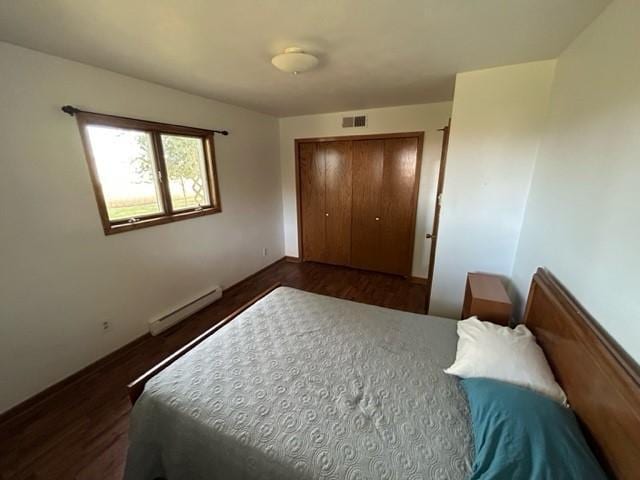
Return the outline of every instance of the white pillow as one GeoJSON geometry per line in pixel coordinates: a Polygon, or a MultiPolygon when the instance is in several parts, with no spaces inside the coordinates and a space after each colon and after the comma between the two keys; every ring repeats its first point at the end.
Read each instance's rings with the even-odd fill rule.
{"type": "Polygon", "coordinates": [[[565,405],[567,401],[565,393],[555,380],[553,374],[541,348],[537,344],[534,336],[526,326],[521,324],[512,329],[487,322],[480,321],[476,316],[471,318],[458,322],[457,331],[459,337],[454,365],[445,370],[446,373],[464,378],[481,377],[502,381],[529,388],[552,398],[565,405]]]}

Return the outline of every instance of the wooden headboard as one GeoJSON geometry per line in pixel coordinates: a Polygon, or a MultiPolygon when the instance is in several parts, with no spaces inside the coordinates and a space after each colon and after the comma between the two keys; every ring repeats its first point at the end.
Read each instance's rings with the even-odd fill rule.
{"type": "Polygon", "coordinates": [[[610,474],[622,479],[640,478],[640,368],[576,301],[547,270],[540,268],[533,277],[524,317],[527,326],[536,336],[559,382],[566,392],[570,404],[579,419],[596,455],[610,474]]]}

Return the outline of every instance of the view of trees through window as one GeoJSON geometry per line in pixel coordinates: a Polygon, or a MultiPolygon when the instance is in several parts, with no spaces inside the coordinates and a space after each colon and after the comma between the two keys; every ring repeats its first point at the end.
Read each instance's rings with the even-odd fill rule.
{"type": "MultiPolygon", "coordinates": [[[[163,213],[163,204],[161,198],[159,184],[161,178],[158,161],[155,157],[150,134],[143,131],[92,125],[87,128],[110,220],[118,220],[144,217],[163,213]]],[[[160,134],[162,149],[167,176],[171,206],[174,211],[203,207],[211,205],[207,184],[207,176],[203,142],[201,138],[180,135],[160,134]]]]}
{"type": "Polygon", "coordinates": [[[162,134],[161,137],[167,172],[172,206],[174,210],[199,207],[209,205],[208,190],[205,185],[206,177],[203,143],[200,138],[162,134]]]}
{"type": "Polygon", "coordinates": [[[151,135],[147,132],[96,125],[91,125],[87,129],[110,221],[160,214],[164,211],[155,173],[156,169],[156,160],[153,154],[151,135]]]}
{"type": "MultiPolygon", "coordinates": [[[[180,210],[205,206],[210,204],[205,183],[206,179],[205,162],[202,142],[200,138],[183,136],[161,134],[162,146],[169,183],[169,188],[172,206],[174,210],[180,210]]],[[[151,146],[143,137],[138,137],[138,152],[131,160],[136,178],[138,182],[150,185],[154,183],[156,174],[153,166],[147,160],[150,155],[151,146]]],[[[153,197],[148,197],[144,207],[153,209],[153,197]]]]}
{"type": "Polygon", "coordinates": [[[87,161],[96,196],[101,221],[105,235],[218,213],[221,211],[215,171],[214,144],[213,131],[192,127],[161,123],[89,112],[77,111],[76,116],[87,155],[87,161]]]}

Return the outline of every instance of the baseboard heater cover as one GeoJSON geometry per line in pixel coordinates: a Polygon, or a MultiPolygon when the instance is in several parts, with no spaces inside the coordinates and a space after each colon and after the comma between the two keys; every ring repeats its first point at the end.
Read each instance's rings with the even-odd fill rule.
{"type": "Polygon", "coordinates": [[[149,331],[151,335],[155,336],[180,322],[194,313],[213,303],[222,297],[222,287],[216,286],[213,290],[201,296],[172,312],[158,319],[150,320],[149,323],[149,331]]]}

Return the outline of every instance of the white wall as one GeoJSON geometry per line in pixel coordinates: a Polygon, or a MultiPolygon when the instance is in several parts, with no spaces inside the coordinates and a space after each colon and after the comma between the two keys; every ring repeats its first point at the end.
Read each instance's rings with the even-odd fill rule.
{"type": "Polygon", "coordinates": [[[514,280],[521,298],[526,298],[530,278],[536,267],[547,266],[590,312],[636,360],[640,360],[640,155],[640,12],[637,0],[617,0],[612,3],[597,20],[582,33],[559,58],[551,99],[550,118],[541,144],[514,269],[514,280]]]}
{"type": "Polygon", "coordinates": [[[146,321],[163,314],[217,285],[228,286],[283,255],[282,221],[277,119],[102,70],[6,44],[0,42],[0,222],[0,412],[146,332],[146,321]],[[232,133],[227,137],[216,136],[216,155],[223,213],[111,236],[103,234],[75,120],[58,110],[66,103],[94,111],[207,128],[227,128],[232,133]],[[112,323],[112,331],[103,334],[100,324],[105,320],[112,323]],[[268,257],[262,257],[263,246],[269,249],[268,257]]]}
{"type": "Polygon", "coordinates": [[[417,214],[412,275],[425,278],[427,276],[428,256],[428,244],[425,235],[431,231],[433,219],[435,195],[441,150],[442,133],[437,131],[448,123],[451,110],[451,102],[443,102],[430,104],[403,106],[324,114],[280,118],[280,148],[281,162],[285,249],[286,255],[298,257],[298,233],[295,185],[295,156],[294,139],[299,138],[372,134],[417,131],[424,131],[425,135],[417,214]],[[364,128],[342,129],[342,116],[354,114],[368,114],[368,125],[364,128]]]}
{"type": "Polygon", "coordinates": [[[540,137],[548,107],[549,95],[555,64],[553,60],[462,73],[457,76],[453,105],[451,133],[443,195],[443,202],[430,310],[431,314],[453,317],[460,315],[467,272],[484,271],[510,276],[540,137]]]}

